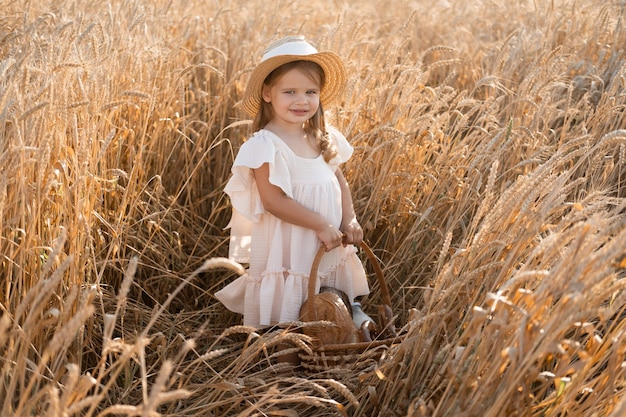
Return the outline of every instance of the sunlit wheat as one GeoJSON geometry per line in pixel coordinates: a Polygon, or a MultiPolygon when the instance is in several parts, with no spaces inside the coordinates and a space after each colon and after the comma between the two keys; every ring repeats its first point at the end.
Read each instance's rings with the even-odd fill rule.
{"type": "MultiPolygon", "coordinates": [[[[19,1],[3,4],[0,27],[0,416],[261,416],[462,416],[621,416],[625,410],[626,226],[626,76],[624,8],[620,1],[488,2],[343,2],[111,1],[106,4],[62,1],[56,3],[19,1]],[[306,323],[285,323],[271,330],[246,327],[214,299],[213,293],[245,272],[245,266],[227,259],[230,204],[223,192],[237,148],[250,135],[250,123],[238,107],[248,76],[265,46],[279,35],[303,34],[321,49],[332,49],[345,59],[349,76],[347,90],[338,105],[328,109],[328,120],[345,133],[356,150],[344,167],[367,241],[381,260],[404,340],[363,370],[344,369],[317,375],[298,373],[276,360],[283,348],[310,352],[314,342],[300,331],[306,323]]],[[[375,314],[381,297],[374,281],[364,307],[375,314]]]]}

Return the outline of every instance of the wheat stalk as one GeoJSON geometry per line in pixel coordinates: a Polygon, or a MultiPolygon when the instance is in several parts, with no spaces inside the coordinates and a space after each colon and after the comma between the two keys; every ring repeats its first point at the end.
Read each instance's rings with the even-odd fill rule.
{"type": "MultiPolygon", "coordinates": [[[[616,415],[621,411],[623,314],[624,131],[623,58],[618,46],[626,43],[620,4],[559,0],[540,10],[527,3],[501,5],[480,1],[464,4],[362,2],[345,10],[334,4],[308,11],[309,5],[251,3],[240,11],[221,0],[209,5],[193,0],[177,7],[160,0],[147,4],[114,1],[103,10],[89,3],[51,9],[46,4],[15,2],[4,5],[0,97],[0,247],[0,348],[5,359],[1,364],[0,409],[3,415],[166,415],[429,415],[616,415]],[[326,380],[280,376],[281,366],[272,364],[277,346],[287,342],[295,350],[309,348],[309,340],[293,332],[305,325],[291,322],[275,333],[244,327],[211,296],[215,290],[246,269],[225,259],[230,205],[223,192],[237,148],[250,134],[250,120],[236,108],[249,74],[267,41],[283,34],[301,34],[342,56],[348,70],[348,88],[337,105],[327,109],[328,119],[350,139],[356,151],[343,168],[351,184],[356,209],[367,238],[384,265],[398,323],[405,323],[406,339],[366,372],[341,371],[326,380]],[[296,22],[289,17],[306,11],[307,19],[296,22]]],[[[365,309],[378,303],[375,283],[365,309]]]]}

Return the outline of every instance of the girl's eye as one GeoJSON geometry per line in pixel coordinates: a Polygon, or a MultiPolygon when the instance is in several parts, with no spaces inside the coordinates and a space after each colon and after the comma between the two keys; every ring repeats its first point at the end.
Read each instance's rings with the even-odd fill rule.
{"type": "Polygon", "coordinates": [[[316,90],[311,90],[307,92],[307,94],[314,95],[318,94],[318,91],[316,90]]]}

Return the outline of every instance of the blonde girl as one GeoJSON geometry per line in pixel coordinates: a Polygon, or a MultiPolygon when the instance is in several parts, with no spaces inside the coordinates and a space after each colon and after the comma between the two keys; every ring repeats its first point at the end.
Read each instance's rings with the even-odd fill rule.
{"type": "Polygon", "coordinates": [[[230,258],[249,265],[247,273],[216,293],[216,297],[230,310],[243,314],[243,324],[261,328],[284,322],[298,320],[300,307],[307,297],[308,278],[313,260],[321,244],[327,251],[318,270],[320,285],[334,287],[346,293],[351,300],[369,293],[366,277],[355,247],[363,239],[363,231],[356,218],[350,191],[340,167],[353,154],[353,148],[338,130],[326,124],[323,107],[337,99],[346,85],[346,71],[342,60],[334,52],[319,52],[301,37],[287,37],[273,43],[265,50],[261,61],[252,73],[241,104],[244,111],[254,117],[253,134],[240,148],[233,164],[232,175],[225,189],[233,208],[230,229],[230,258]]]}

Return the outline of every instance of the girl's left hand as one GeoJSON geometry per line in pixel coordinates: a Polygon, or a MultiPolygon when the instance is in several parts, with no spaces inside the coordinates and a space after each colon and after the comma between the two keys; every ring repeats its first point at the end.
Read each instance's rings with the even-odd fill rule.
{"type": "Polygon", "coordinates": [[[352,244],[359,246],[363,239],[363,231],[360,225],[356,219],[354,219],[349,222],[345,224],[342,224],[340,230],[344,233],[343,245],[352,244]]]}

